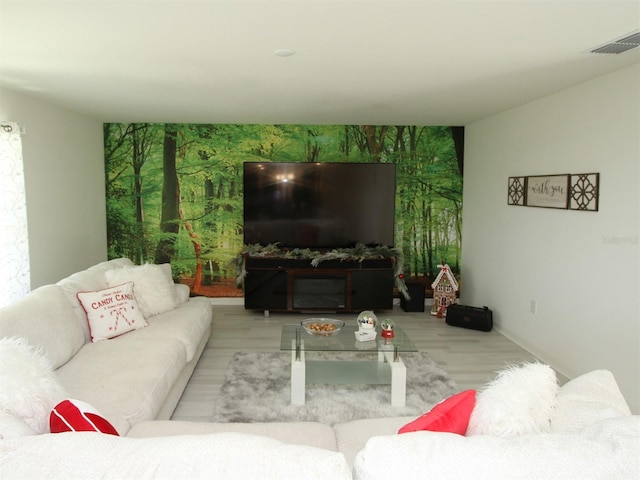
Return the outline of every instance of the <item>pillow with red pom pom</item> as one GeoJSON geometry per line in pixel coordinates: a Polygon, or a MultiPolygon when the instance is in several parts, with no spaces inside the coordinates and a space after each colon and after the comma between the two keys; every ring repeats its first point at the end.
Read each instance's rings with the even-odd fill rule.
{"type": "Polygon", "coordinates": [[[466,390],[450,397],[444,400],[432,408],[430,411],[411,422],[400,428],[398,434],[419,431],[430,431],[455,433],[461,435],[465,435],[471,414],[474,408],[476,392],[475,390],[466,390]]]}
{"type": "Polygon", "coordinates": [[[92,406],[84,402],[73,399],[68,399],[61,402],[55,406],[50,414],[50,431],[53,433],[59,433],[73,431],[92,431],[119,436],[117,430],[92,406]]]}

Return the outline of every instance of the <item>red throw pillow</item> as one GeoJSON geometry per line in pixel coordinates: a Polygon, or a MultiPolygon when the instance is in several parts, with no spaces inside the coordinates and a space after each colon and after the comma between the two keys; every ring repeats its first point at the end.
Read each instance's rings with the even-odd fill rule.
{"type": "Polygon", "coordinates": [[[467,390],[449,397],[432,408],[429,412],[400,428],[399,433],[405,433],[417,431],[428,431],[456,433],[460,435],[465,435],[468,425],[470,417],[475,405],[476,390],[467,390]]]}
{"type": "Polygon", "coordinates": [[[82,401],[70,399],[71,400],[65,400],[56,405],[50,414],[50,431],[53,433],[59,433],[73,431],[92,431],[119,436],[117,430],[98,412],[90,405],[82,401]]]}

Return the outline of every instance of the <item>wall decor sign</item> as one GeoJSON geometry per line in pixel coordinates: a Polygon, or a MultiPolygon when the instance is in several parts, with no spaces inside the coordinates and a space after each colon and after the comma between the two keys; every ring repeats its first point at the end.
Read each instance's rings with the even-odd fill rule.
{"type": "Polygon", "coordinates": [[[599,203],[599,173],[582,173],[580,174],[566,174],[508,177],[508,205],[524,206],[587,211],[598,211],[599,203]]]}
{"type": "Polygon", "coordinates": [[[526,191],[525,204],[528,206],[549,208],[568,209],[569,189],[569,174],[562,175],[530,176],[526,177],[526,191]]]}

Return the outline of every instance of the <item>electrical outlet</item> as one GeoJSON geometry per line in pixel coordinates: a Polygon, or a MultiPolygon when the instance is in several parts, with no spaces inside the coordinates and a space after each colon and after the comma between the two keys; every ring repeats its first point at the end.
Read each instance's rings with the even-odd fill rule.
{"type": "Polygon", "coordinates": [[[530,311],[532,314],[536,314],[537,312],[537,301],[533,300],[531,300],[530,303],[530,311]]]}

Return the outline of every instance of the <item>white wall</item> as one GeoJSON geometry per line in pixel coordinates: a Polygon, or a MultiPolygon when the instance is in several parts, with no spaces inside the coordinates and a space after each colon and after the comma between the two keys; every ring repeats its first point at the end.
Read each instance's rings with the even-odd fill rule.
{"type": "Polygon", "coordinates": [[[640,283],[639,233],[640,199],[640,67],[636,65],[466,126],[466,135],[461,303],[491,306],[497,329],[570,378],[590,370],[602,368],[612,370],[633,411],[640,414],[640,283]],[[510,176],[600,172],[600,211],[595,213],[512,206],[507,206],[507,180],[510,176]],[[537,301],[537,313],[531,313],[531,300],[537,301]]]}
{"type": "Polygon", "coordinates": [[[27,131],[22,137],[25,177],[31,270],[31,288],[54,282],[70,274],[107,258],[103,139],[101,122],[5,89],[0,89],[0,119],[17,122],[27,131]]]}

